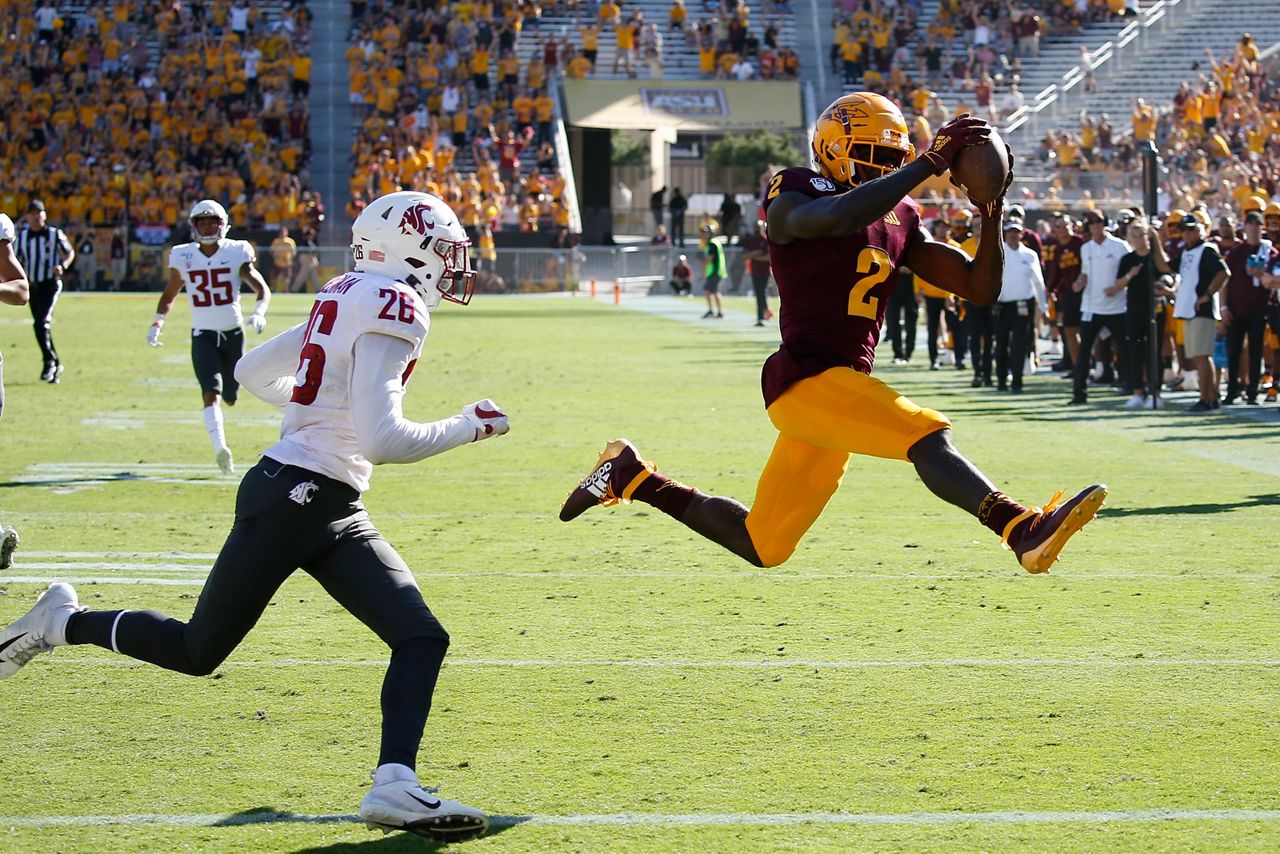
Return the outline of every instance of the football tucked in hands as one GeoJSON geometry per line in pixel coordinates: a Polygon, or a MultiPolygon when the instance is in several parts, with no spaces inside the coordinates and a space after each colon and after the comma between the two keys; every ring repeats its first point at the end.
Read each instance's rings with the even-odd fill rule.
{"type": "Polygon", "coordinates": [[[997,132],[993,129],[987,142],[962,149],[952,162],[951,173],[953,178],[973,201],[980,204],[993,202],[999,197],[1010,169],[1009,155],[1004,142],[997,132]]]}

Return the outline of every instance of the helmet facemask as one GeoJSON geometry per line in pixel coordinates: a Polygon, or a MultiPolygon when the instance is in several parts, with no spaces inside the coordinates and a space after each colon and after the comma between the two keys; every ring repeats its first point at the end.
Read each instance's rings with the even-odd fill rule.
{"type": "Polygon", "coordinates": [[[469,261],[469,241],[455,241],[437,237],[433,249],[443,262],[443,271],[436,286],[443,298],[452,302],[463,305],[468,304],[473,294],[476,281],[476,272],[471,269],[469,261]]]}

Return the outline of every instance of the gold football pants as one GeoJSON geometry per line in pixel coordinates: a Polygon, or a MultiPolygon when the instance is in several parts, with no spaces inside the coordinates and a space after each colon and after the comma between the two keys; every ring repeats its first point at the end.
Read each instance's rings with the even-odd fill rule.
{"type": "Polygon", "coordinates": [[[919,407],[880,380],[849,368],[837,367],[793,384],[768,409],[768,415],[780,434],[759,480],[755,500],[745,522],[757,554],[766,566],[776,566],[787,560],[841,483],[851,453],[907,461],[909,449],[921,438],[950,426],[949,420],[935,410],[919,407]]]}

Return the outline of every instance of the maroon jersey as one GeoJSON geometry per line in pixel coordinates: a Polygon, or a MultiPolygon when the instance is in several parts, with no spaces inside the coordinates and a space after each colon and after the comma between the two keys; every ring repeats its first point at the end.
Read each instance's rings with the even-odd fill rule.
{"type": "Polygon", "coordinates": [[[1063,243],[1059,243],[1054,237],[1043,244],[1042,257],[1045,269],[1046,286],[1049,291],[1058,296],[1070,290],[1072,285],[1079,277],[1081,269],[1081,251],[1084,240],[1080,235],[1073,234],[1063,243]]]}
{"type": "Polygon", "coordinates": [[[1044,265],[1043,248],[1043,242],[1039,233],[1032,229],[1024,229],[1022,233],[1022,242],[1034,251],[1044,265]]]}
{"type": "MultiPolygon", "coordinates": [[[[870,374],[874,361],[874,354],[886,313],[887,299],[897,286],[897,269],[902,258],[921,237],[918,205],[907,197],[881,219],[855,234],[837,237],[795,240],[787,244],[768,243],[771,265],[781,301],[780,318],[781,348],[766,361],[762,374],[762,387],[766,408],[793,383],[840,365],[870,374]]],[[[836,185],[811,169],[794,167],[775,174],[766,193],[765,209],[783,192],[798,192],[815,199],[840,194],[836,185]]]]}

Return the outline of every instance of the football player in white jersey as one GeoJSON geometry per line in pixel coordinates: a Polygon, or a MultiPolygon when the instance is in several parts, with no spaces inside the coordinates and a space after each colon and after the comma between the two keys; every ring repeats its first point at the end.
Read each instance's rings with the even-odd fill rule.
{"type": "Polygon", "coordinates": [[[330,595],[377,634],[393,650],[380,697],[383,717],[379,760],[359,814],[372,829],[407,830],[438,841],[455,841],[483,833],[489,820],[481,810],[440,797],[420,784],[414,769],[434,688],[448,645],[448,634],[425,604],[410,568],[373,525],[360,499],[375,464],[408,463],[508,431],[508,417],[488,398],[465,406],[459,414],[426,424],[404,419],[401,400],[428,331],[429,313],[442,298],[466,304],[476,279],[468,261],[469,242],[453,211],[435,195],[400,191],[372,201],[353,223],[354,271],[331,280],[317,295],[309,319],[250,352],[238,363],[237,376],[252,393],[285,410],[280,438],[246,474],[238,490],[234,524],[187,624],[153,611],[91,611],[81,608],[70,584],[52,584],[28,614],[0,632],[0,679],[10,676],[37,654],[63,644],[92,644],[181,673],[206,676],[219,666],[253,626],[281,584],[299,567],[317,579],[330,595]]]}
{"type": "MultiPolygon", "coordinates": [[[[22,307],[29,301],[29,285],[26,274],[13,249],[15,234],[14,224],[7,214],[0,213],[0,303],[22,307]]],[[[0,570],[11,567],[13,554],[19,543],[19,537],[15,529],[0,522],[0,570]]],[[[3,373],[3,356],[0,352],[0,418],[3,414],[4,398],[3,373]]]]}
{"type": "Polygon", "coordinates": [[[170,251],[168,284],[160,298],[146,341],[153,347],[161,346],[160,338],[165,319],[178,292],[185,289],[192,307],[192,362],[202,391],[204,423],[215,450],[215,460],[224,475],[234,473],[233,457],[226,441],[220,400],[231,406],[237,401],[238,385],[233,372],[244,351],[243,316],[240,304],[241,283],[248,283],[258,298],[247,324],[260,334],[266,328],[266,313],[270,300],[270,288],[256,266],[256,252],[248,241],[226,239],[230,221],[224,208],[215,200],[203,200],[194,205],[189,216],[193,242],[177,245],[170,251]]]}

